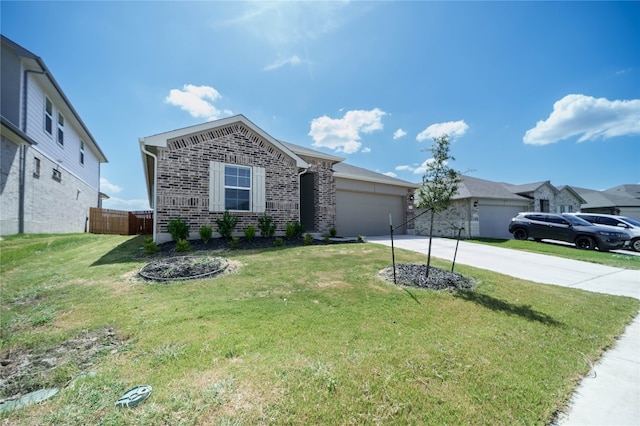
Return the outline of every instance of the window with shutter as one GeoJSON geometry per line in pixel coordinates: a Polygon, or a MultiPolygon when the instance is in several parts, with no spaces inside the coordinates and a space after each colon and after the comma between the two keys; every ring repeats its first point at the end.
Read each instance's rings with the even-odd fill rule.
{"type": "Polygon", "coordinates": [[[210,166],[209,210],[213,212],[219,212],[227,210],[234,211],[248,211],[261,213],[265,211],[265,169],[260,167],[255,167],[241,166],[211,161],[210,166]]]}

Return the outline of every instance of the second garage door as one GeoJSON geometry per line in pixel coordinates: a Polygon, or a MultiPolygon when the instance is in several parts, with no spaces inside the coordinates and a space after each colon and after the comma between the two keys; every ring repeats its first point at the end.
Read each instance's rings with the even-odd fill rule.
{"type": "MultiPolygon", "coordinates": [[[[404,208],[404,197],[395,195],[376,194],[339,190],[336,193],[336,228],[339,235],[344,236],[353,236],[362,235],[366,236],[381,235],[386,235],[390,234],[389,223],[389,214],[392,214],[394,228],[405,221],[404,208]]],[[[406,232],[404,228],[393,231],[401,235],[406,232]]]]}

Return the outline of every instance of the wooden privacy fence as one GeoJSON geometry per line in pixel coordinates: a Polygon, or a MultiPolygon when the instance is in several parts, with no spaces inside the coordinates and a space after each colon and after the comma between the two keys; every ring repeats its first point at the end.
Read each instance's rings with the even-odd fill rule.
{"type": "Polygon", "coordinates": [[[125,235],[152,234],[153,220],[153,211],[133,211],[135,212],[95,208],[90,208],[89,221],[89,232],[97,234],[114,234],[125,235]]]}

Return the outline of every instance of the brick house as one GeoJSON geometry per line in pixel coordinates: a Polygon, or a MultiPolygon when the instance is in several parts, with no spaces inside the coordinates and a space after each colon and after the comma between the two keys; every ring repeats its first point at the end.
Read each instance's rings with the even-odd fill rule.
{"type": "Polygon", "coordinates": [[[169,241],[170,237],[167,231],[168,220],[180,218],[190,225],[191,238],[197,238],[200,226],[211,226],[215,229],[215,221],[227,210],[238,216],[237,234],[241,236],[243,228],[250,225],[257,227],[259,217],[266,215],[274,219],[277,235],[282,235],[287,223],[299,221],[308,232],[323,234],[333,227],[343,236],[384,234],[389,232],[389,213],[393,216],[396,225],[409,221],[399,232],[412,232],[413,194],[417,185],[343,163],[343,158],[324,153],[275,139],[241,114],[222,119],[139,139],[149,200],[154,212],[154,241],[159,242],[169,241]]]}
{"type": "Polygon", "coordinates": [[[0,236],[21,233],[65,233],[86,231],[90,207],[99,207],[103,196],[100,192],[100,165],[108,161],[93,137],[41,58],[5,37],[1,35],[1,56],[0,91],[1,95],[0,196],[0,236]]]}

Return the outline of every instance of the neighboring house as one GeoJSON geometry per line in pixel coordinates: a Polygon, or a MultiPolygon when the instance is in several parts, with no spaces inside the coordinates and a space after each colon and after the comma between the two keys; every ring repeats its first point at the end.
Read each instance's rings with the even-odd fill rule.
{"type": "MultiPolygon", "coordinates": [[[[438,236],[451,237],[457,236],[459,228],[464,228],[460,235],[464,238],[478,237],[499,238],[509,238],[508,228],[509,220],[519,212],[528,210],[531,203],[529,199],[516,194],[508,190],[504,184],[463,175],[456,194],[452,199],[450,207],[446,211],[436,214],[434,222],[434,235],[438,236]]],[[[428,235],[430,228],[430,214],[419,208],[417,214],[421,214],[415,221],[415,233],[421,235],[428,235]]]]}
{"type": "Polygon", "coordinates": [[[582,188],[574,188],[586,202],[581,207],[581,212],[610,214],[624,216],[640,220],[640,185],[635,184],[633,185],[622,185],[603,191],[599,191],[582,188]]]}
{"type": "MultiPolygon", "coordinates": [[[[413,194],[417,185],[342,163],[343,158],[277,140],[242,115],[222,119],[139,139],[150,204],[154,210],[154,241],[159,242],[169,241],[167,226],[171,219],[182,218],[190,227],[192,238],[197,238],[200,226],[211,226],[216,230],[216,221],[227,210],[239,218],[236,231],[239,236],[244,228],[251,225],[257,227],[259,218],[266,215],[274,219],[278,235],[282,235],[288,222],[300,222],[307,232],[325,234],[334,227],[341,236],[384,234],[389,233],[389,213],[393,218],[395,226],[411,220],[413,213],[413,194]]],[[[412,232],[414,225],[410,222],[397,232],[412,232]]]]}
{"type": "Polygon", "coordinates": [[[98,207],[100,203],[100,164],[108,162],[100,148],[41,58],[1,35],[1,102],[0,235],[22,233],[65,233],[86,231],[90,207],[98,207]]]}
{"type": "MultiPolygon", "coordinates": [[[[548,181],[522,185],[514,185],[490,181],[463,175],[456,194],[452,198],[450,207],[446,211],[438,213],[435,217],[433,234],[437,236],[456,237],[460,228],[464,228],[460,235],[466,238],[476,237],[495,238],[511,238],[508,228],[511,218],[523,211],[556,212],[580,212],[580,206],[584,201],[576,191],[570,187],[566,186],[559,189],[555,187],[548,181]]],[[[428,235],[430,228],[430,214],[419,208],[415,222],[415,232],[420,235],[428,235]]]]}
{"type": "Polygon", "coordinates": [[[531,201],[527,211],[563,213],[568,212],[576,212],[580,210],[581,204],[585,202],[575,190],[568,186],[564,186],[559,188],[555,187],[548,181],[534,183],[521,185],[516,185],[504,184],[511,192],[526,198],[531,201]]]}

